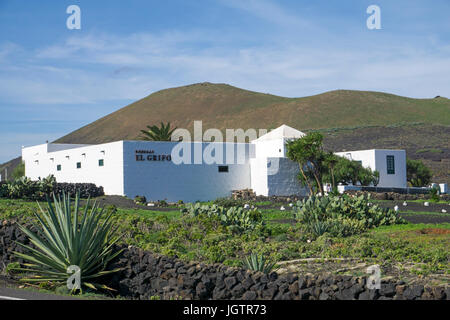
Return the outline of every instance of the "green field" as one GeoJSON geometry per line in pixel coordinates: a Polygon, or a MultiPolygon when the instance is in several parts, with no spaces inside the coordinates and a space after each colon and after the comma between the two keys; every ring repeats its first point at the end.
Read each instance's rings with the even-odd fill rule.
{"type": "MultiPolygon", "coordinates": [[[[162,211],[139,209],[129,209],[106,207],[107,210],[114,210],[114,218],[123,243],[136,246],[146,250],[171,256],[176,255],[183,260],[200,261],[210,263],[222,263],[233,266],[240,266],[243,258],[253,252],[263,253],[269,258],[278,262],[309,258],[330,259],[350,258],[367,263],[378,263],[389,270],[395,266],[409,265],[408,273],[418,275],[448,275],[450,271],[449,263],[450,231],[450,224],[408,224],[379,227],[364,233],[344,238],[332,238],[325,236],[313,238],[302,232],[301,226],[292,222],[292,216],[290,210],[282,211],[275,209],[261,209],[266,226],[264,229],[242,234],[232,232],[223,226],[218,221],[200,217],[190,218],[182,215],[179,210],[162,211]],[[288,219],[287,223],[279,222],[288,219]]],[[[37,203],[20,200],[8,200],[0,199],[0,219],[16,220],[24,222],[32,217],[32,212],[38,209],[37,203]]]]}

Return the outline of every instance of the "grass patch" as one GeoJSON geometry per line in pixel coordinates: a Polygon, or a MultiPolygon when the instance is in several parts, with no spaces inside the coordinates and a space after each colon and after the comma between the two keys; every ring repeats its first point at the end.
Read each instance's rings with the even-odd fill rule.
{"type": "Polygon", "coordinates": [[[441,216],[449,216],[449,214],[447,213],[438,212],[420,211],[414,211],[408,210],[410,211],[400,211],[401,214],[404,215],[410,216],[415,215],[424,215],[441,216]]]}
{"type": "MultiPolygon", "coordinates": [[[[176,255],[183,260],[225,264],[231,266],[240,266],[243,258],[251,253],[263,254],[272,261],[282,261],[305,258],[336,258],[349,257],[381,264],[421,264],[415,272],[423,274],[436,272],[450,274],[449,259],[450,235],[444,230],[450,230],[450,224],[407,224],[384,226],[372,229],[362,234],[341,238],[334,238],[326,235],[313,239],[303,231],[301,224],[279,223],[275,220],[292,219],[292,211],[287,207],[285,212],[277,209],[261,209],[266,224],[264,228],[242,233],[238,233],[221,224],[218,219],[184,216],[177,210],[167,212],[138,209],[127,209],[118,208],[112,216],[122,235],[122,243],[139,247],[146,250],[171,256],[176,255]]],[[[0,219],[16,218],[22,220],[30,216],[33,211],[38,209],[37,203],[20,200],[2,200],[0,202],[0,219]]],[[[411,214],[425,214],[423,213],[407,213],[411,214]]]]}
{"type": "Polygon", "coordinates": [[[427,153],[427,152],[431,153],[435,153],[437,154],[442,153],[444,152],[440,149],[430,148],[423,148],[425,149],[420,149],[416,151],[416,154],[427,153]]]}

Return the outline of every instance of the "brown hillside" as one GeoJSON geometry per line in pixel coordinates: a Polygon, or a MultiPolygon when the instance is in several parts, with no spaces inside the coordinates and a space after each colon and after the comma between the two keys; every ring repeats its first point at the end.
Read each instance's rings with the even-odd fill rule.
{"type": "Polygon", "coordinates": [[[203,130],[210,128],[224,129],[229,128],[256,128],[272,129],[284,123],[300,130],[327,128],[381,126],[397,124],[424,123],[450,125],[450,100],[444,98],[426,99],[414,99],[378,92],[339,90],[302,98],[287,98],[244,90],[225,84],[202,83],[159,91],[152,94],[69,134],[55,141],[61,143],[99,143],[138,138],[140,131],[148,125],[169,121],[177,127],[192,130],[194,120],[203,120],[203,130]]]}

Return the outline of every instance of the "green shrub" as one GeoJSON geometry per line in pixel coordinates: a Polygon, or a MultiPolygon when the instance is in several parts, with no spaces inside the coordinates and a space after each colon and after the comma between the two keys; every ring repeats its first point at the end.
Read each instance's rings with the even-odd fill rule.
{"type": "Polygon", "coordinates": [[[105,271],[107,264],[121,252],[119,251],[114,253],[112,247],[119,238],[113,239],[114,229],[112,225],[111,214],[105,216],[95,203],[91,208],[88,202],[82,213],[79,212],[79,196],[77,195],[73,209],[70,197],[63,194],[62,199],[54,197],[54,205],[48,200],[46,212],[41,207],[41,215],[35,212],[35,218],[38,222],[38,232],[36,233],[21,225],[19,227],[36,247],[35,249],[21,243],[17,243],[30,252],[28,253],[13,252],[16,256],[30,262],[18,270],[33,274],[30,278],[25,278],[21,281],[41,283],[51,281],[57,284],[66,283],[70,275],[68,271],[68,266],[76,266],[80,268],[81,285],[94,289],[99,288],[109,289],[110,288],[90,281],[96,278],[118,271],[118,270],[105,271]]]}
{"type": "Polygon", "coordinates": [[[15,179],[19,179],[25,175],[25,163],[23,162],[21,163],[15,167],[12,173],[12,178],[15,179]]]}
{"type": "Polygon", "coordinates": [[[230,230],[238,232],[253,230],[263,227],[262,213],[255,209],[245,209],[241,207],[233,207],[227,208],[215,205],[203,205],[199,203],[194,204],[187,204],[181,211],[182,213],[191,217],[203,216],[212,217],[218,217],[223,225],[228,226],[230,230]]]}
{"type": "Polygon", "coordinates": [[[324,234],[329,230],[329,226],[327,222],[328,221],[315,220],[313,221],[311,221],[306,224],[307,230],[308,231],[318,237],[323,235],[324,234]]]}
{"type": "Polygon", "coordinates": [[[165,200],[159,200],[161,201],[157,201],[157,206],[162,207],[167,207],[168,205],[167,201],[165,200]]]}
{"type": "Polygon", "coordinates": [[[137,196],[134,198],[134,202],[137,204],[146,204],[147,202],[147,200],[145,196],[137,196]]]}
{"type": "Polygon", "coordinates": [[[263,254],[252,253],[250,256],[248,256],[243,260],[242,265],[245,268],[255,271],[259,271],[267,274],[274,270],[276,263],[271,261],[267,260],[263,254]]]}
{"type": "Polygon", "coordinates": [[[312,196],[299,202],[293,207],[294,217],[306,226],[306,230],[315,235],[319,236],[327,232],[336,236],[348,236],[354,234],[360,233],[367,229],[384,225],[396,224],[405,222],[395,211],[379,207],[370,203],[370,196],[366,198],[363,195],[358,197],[353,197],[346,195],[337,196],[331,195],[322,197],[312,196]]]}
{"type": "Polygon", "coordinates": [[[328,228],[328,232],[331,236],[336,237],[345,237],[361,233],[365,231],[366,229],[364,222],[356,219],[352,219],[340,216],[338,218],[327,220],[328,228]]]}
{"type": "Polygon", "coordinates": [[[95,184],[85,183],[57,183],[54,176],[52,175],[34,182],[29,178],[24,176],[15,180],[4,183],[0,186],[0,196],[11,199],[40,200],[44,200],[53,193],[58,194],[64,193],[71,194],[79,193],[81,197],[85,198],[101,196],[104,195],[103,188],[95,186],[95,184]]]}
{"type": "Polygon", "coordinates": [[[20,264],[17,262],[12,262],[7,265],[5,269],[5,273],[10,274],[14,273],[16,272],[19,267],[20,269],[20,264]]]}
{"type": "Polygon", "coordinates": [[[8,183],[4,182],[0,182],[0,198],[7,198],[8,196],[8,183]]]}
{"type": "Polygon", "coordinates": [[[440,198],[439,196],[439,192],[438,188],[434,187],[432,188],[431,189],[429,193],[431,202],[432,201],[435,202],[439,202],[440,198]]]}
{"type": "Polygon", "coordinates": [[[39,191],[39,186],[37,182],[30,179],[26,177],[22,177],[12,181],[7,184],[7,197],[13,199],[17,199],[21,198],[28,199],[34,199],[36,195],[39,191]]]}
{"type": "Polygon", "coordinates": [[[416,187],[420,187],[428,185],[431,181],[433,175],[431,170],[420,160],[407,159],[407,180],[411,186],[416,187]]]}

